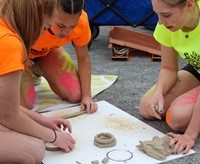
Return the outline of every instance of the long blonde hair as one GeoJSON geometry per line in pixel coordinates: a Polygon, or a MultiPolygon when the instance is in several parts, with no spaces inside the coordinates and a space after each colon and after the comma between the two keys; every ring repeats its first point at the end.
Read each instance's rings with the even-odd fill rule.
{"type": "Polygon", "coordinates": [[[57,5],[57,0],[0,0],[0,15],[15,33],[17,33],[21,39],[23,44],[24,44],[26,51],[30,50],[32,45],[35,43],[39,36],[42,28],[43,27],[44,17],[51,17],[53,14],[54,10],[57,5]]]}

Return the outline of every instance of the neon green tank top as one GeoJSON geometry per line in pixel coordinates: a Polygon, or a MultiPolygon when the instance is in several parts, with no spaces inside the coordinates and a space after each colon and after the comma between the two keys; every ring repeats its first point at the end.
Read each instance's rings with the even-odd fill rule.
{"type": "MultiPolygon", "coordinates": [[[[199,22],[196,28],[192,31],[188,33],[189,37],[188,38],[184,37],[186,36],[186,33],[181,30],[181,29],[177,31],[173,32],[172,32],[165,27],[164,25],[157,24],[156,28],[154,32],[154,37],[158,42],[167,47],[173,47],[177,52],[186,62],[190,64],[200,73],[200,22],[199,22]]],[[[200,6],[200,1],[198,1],[198,6],[200,6]]]]}

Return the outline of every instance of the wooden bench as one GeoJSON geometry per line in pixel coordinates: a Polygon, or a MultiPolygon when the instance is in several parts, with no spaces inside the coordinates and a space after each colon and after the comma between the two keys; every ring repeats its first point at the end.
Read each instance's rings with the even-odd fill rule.
{"type": "Polygon", "coordinates": [[[132,56],[137,55],[135,50],[139,50],[145,52],[147,52],[150,56],[149,61],[151,61],[161,59],[161,47],[160,43],[157,42],[152,35],[140,32],[138,32],[124,28],[119,27],[115,26],[117,27],[112,27],[112,28],[109,33],[109,38],[110,36],[109,43],[109,48],[111,48],[112,52],[112,59],[125,59],[130,60],[131,55],[132,56]],[[119,54],[116,53],[116,47],[118,48],[119,54]],[[121,50],[120,48],[121,46],[121,50]]]}

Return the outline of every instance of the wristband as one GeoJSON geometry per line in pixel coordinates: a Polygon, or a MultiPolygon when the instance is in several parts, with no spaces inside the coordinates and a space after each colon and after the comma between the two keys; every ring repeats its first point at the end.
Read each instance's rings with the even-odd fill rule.
{"type": "Polygon", "coordinates": [[[49,142],[49,143],[53,143],[57,140],[57,136],[56,131],[52,129],[52,131],[53,131],[55,136],[54,140],[49,142]]]}

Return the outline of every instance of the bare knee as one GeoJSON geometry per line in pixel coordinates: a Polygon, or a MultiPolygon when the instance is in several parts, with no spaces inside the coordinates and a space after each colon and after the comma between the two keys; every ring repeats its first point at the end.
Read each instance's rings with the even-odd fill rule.
{"type": "Polygon", "coordinates": [[[146,111],[146,107],[144,106],[146,106],[144,102],[142,100],[139,105],[139,112],[142,117],[147,118],[148,118],[147,112],[146,111]]]}
{"type": "Polygon", "coordinates": [[[33,140],[29,138],[25,138],[22,143],[18,144],[19,143],[16,143],[14,148],[12,148],[12,151],[9,150],[3,153],[5,154],[2,157],[2,153],[0,156],[0,163],[10,163],[31,164],[40,164],[44,158],[45,154],[45,148],[44,143],[40,140],[36,138],[33,139],[33,140]],[[10,153],[9,158],[6,156],[10,153]]]}
{"type": "Polygon", "coordinates": [[[144,97],[143,97],[140,102],[139,107],[139,112],[142,117],[146,119],[151,119],[153,118],[149,115],[148,111],[148,109],[147,105],[148,107],[147,103],[148,103],[144,97]]]}
{"type": "Polygon", "coordinates": [[[33,107],[33,106],[35,99],[35,90],[33,89],[29,89],[31,90],[28,90],[26,95],[22,93],[24,91],[21,91],[20,96],[20,105],[21,105],[26,108],[28,109],[32,109],[33,107]]]}
{"type": "Polygon", "coordinates": [[[63,99],[71,103],[80,103],[82,98],[81,93],[82,92],[77,93],[76,91],[76,94],[69,96],[71,95],[66,94],[62,95],[62,99],[63,99]]]}
{"type": "Polygon", "coordinates": [[[167,123],[170,128],[175,131],[180,132],[184,132],[185,131],[185,127],[181,124],[182,120],[180,119],[173,118],[173,120],[169,123],[168,121],[167,123]]]}
{"type": "Polygon", "coordinates": [[[30,110],[33,108],[33,103],[28,102],[30,103],[24,102],[21,98],[20,103],[20,105],[30,110]]]}
{"type": "Polygon", "coordinates": [[[68,79],[63,77],[56,83],[50,83],[49,81],[49,84],[52,90],[62,99],[67,101],[71,103],[80,103],[82,98],[81,88],[80,83],[78,79],[73,81],[72,79],[71,82],[65,79],[68,79]]]}
{"type": "Polygon", "coordinates": [[[187,124],[186,126],[186,121],[184,117],[182,116],[184,115],[181,115],[180,111],[175,110],[174,107],[171,106],[168,110],[166,114],[166,121],[169,127],[175,131],[180,132],[184,132],[186,128],[187,124]]]}
{"type": "Polygon", "coordinates": [[[37,139],[37,141],[33,143],[32,147],[30,142],[30,146],[29,148],[24,154],[23,159],[22,157],[23,163],[37,164],[42,163],[40,162],[44,159],[45,153],[45,146],[43,142],[41,140],[37,139]]]}
{"type": "Polygon", "coordinates": [[[80,103],[81,102],[81,98],[73,99],[75,98],[72,99],[70,98],[67,100],[71,103],[80,103]]]}

